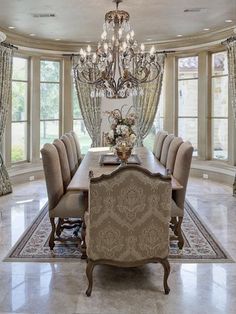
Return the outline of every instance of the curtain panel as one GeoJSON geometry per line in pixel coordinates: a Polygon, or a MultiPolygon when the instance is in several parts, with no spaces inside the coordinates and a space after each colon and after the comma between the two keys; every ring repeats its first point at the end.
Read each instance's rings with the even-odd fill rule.
{"type": "Polygon", "coordinates": [[[234,115],[235,123],[236,125],[236,36],[234,36],[226,41],[226,44],[228,56],[228,62],[229,82],[229,87],[230,97],[232,105],[234,115]]]}
{"type": "Polygon", "coordinates": [[[92,86],[88,84],[79,82],[76,76],[75,66],[77,63],[77,56],[72,56],[72,64],[74,76],[74,80],[79,104],[84,123],[89,135],[92,140],[92,147],[97,147],[101,146],[101,98],[96,97],[92,98],[90,95],[92,90],[92,86]]]}
{"type": "MultiPolygon", "coordinates": [[[[13,51],[11,48],[5,47],[0,45],[0,148],[2,146],[3,137],[5,129],[7,116],[10,104],[11,98],[11,89],[12,71],[13,51]]],[[[2,152],[0,150],[0,196],[7,194],[12,192],[12,187],[6,167],[3,160],[2,152]]]]}
{"type": "Polygon", "coordinates": [[[165,58],[165,54],[159,54],[159,62],[161,69],[160,74],[157,79],[152,82],[142,84],[143,91],[143,95],[133,96],[133,103],[137,117],[136,126],[137,146],[143,146],[143,141],[150,131],[152,127],[158,107],[162,87],[165,58]]]}

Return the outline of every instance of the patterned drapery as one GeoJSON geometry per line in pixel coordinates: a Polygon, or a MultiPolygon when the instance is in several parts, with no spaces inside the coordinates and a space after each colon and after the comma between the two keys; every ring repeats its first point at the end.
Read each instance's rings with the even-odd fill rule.
{"type": "MultiPolygon", "coordinates": [[[[4,132],[6,124],[6,120],[10,104],[11,94],[11,89],[12,69],[13,51],[11,48],[5,47],[0,45],[0,148],[1,146],[4,132]]],[[[0,151],[0,196],[7,194],[12,192],[12,188],[10,180],[7,171],[6,167],[4,164],[3,157],[0,151]]]]}
{"type": "Polygon", "coordinates": [[[228,62],[229,82],[229,87],[230,97],[232,104],[233,111],[235,120],[235,125],[236,123],[236,36],[234,36],[227,40],[226,43],[228,55],[228,62]]]}
{"type": "Polygon", "coordinates": [[[143,95],[133,96],[133,102],[137,117],[136,128],[137,146],[143,146],[143,140],[148,134],[153,124],[158,107],[161,92],[163,77],[164,66],[165,60],[165,54],[159,54],[159,61],[161,68],[161,72],[157,79],[152,82],[142,84],[143,91],[143,95]]]}
{"type": "Polygon", "coordinates": [[[101,146],[101,98],[95,97],[93,98],[89,95],[91,94],[92,86],[91,85],[79,82],[76,76],[74,65],[77,64],[77,56],[73,56],[72,60],[74,77],[75,85],[77,93],[78,99],[79,104],[82,116],[88,133],[92,140],[92,147],[97,147],[101,146]]]}

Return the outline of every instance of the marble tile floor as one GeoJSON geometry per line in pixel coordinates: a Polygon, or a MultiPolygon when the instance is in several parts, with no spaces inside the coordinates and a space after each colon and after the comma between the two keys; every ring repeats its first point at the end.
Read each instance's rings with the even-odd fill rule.
{"type": "MultiPolygon", "coordinates": [[[[140,268],[124,269],[102,266],[95,268],[94,273],[94,288],[91,298],[86,298],[85,293],[87,282],[85,274],[86,262],[79,260],[78,262],[44,263],[19,263],[0,262],[0,313],[15,313],[28,314],[47,313],[70,314],[74,313],[83,314],[168,314],[176,313],[190,314],[216,314],[221,313],[228,314],[235,313],[236,303],[236,263],[207,263],[191,264],[172,263],[169,284],[172,292],[166,297],[163,292],[162,280],[163,272],[160,265],[148,265],[140,268]]],[[[191,178],[188,187],[188,198],[202,219],[232,257],[236,260],[236,199],[232,197],[231,188],[215,182],[195,178],[191,178]]],[[[0,259],[1,261],[47,200],[44,181],[35,181],[30,183],[20,184],[14,187],[14,193],[0,198],[0,210],[3,214],[0,218],[0,259]]]]}

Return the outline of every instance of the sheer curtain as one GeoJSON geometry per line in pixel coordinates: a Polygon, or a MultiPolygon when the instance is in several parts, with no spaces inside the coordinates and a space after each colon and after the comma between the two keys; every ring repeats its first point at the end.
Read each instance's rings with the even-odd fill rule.
{"type": "Polygon", "coordinates": [[[234,114],[235,122],[236,124],[236,36],[234,36],[226,41],[227,50],[228,56],[228,62],[229,82],[229,87],[230,97],[234,114]]]}
{"type": "Polygon", "coordinates": [[[143,146],[143,140],[148,134],[153,124],[158,107],[162,86],[163,79],[163,75],[165,59],[165,54],[159,54],[159,60],[161,67],[161,73],[158,78],[154,81],[149,83],[142,84],[143,92],[143,96],[133,96],[133,102],[135,110],[137,116],[136,129],[137,142],[137,146],[143,146]]]}
{"type": "Polygon", "coordinates": [[[88,133],[92,140],[92,147],[96,147],[101,146],[101,98],[95,97],[93,98],[90,96],[92,88],[89,84],[84,84],[79,82],[75,74],[74,65],[77,64],[77,57],[73,55],[72,59],[72,63],[74,76],[75,85],[77,93],[79,105],[86,129],[87,129],[88,133]]]}
{"type": "MultiPolygon", "coordinates": [[[[10,48],[0,45],[0,148],[1,146],[4,132],[6,124],[6,120],[10,104],[11,96],[11,88],[12,72],[13,50],[10,48]]],[[[12,192],[12,188],[7,171],[6,167],[5,167],[1,151],[0,152],[0,196],[12,192]]]]}

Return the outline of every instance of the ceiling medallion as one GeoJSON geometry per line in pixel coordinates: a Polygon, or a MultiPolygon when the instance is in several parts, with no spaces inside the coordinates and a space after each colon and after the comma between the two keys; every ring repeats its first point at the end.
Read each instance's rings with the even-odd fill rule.
{"type": "Polygon", "coordinates": [[[144,43],[139,47],[134,35],[134,31],[130,29],[129,18],[129,13],[118,8],[119,4],[123,0],[113,0],[116,4],[116,10],[110,11],[106,13],[101,38],[94,53],[91,50],[90,44],[86,50],[81,49],[74,67],[74,73],[79,82],[89,84],[93,87],[91,93],[91,97],[124,98],[131,96],[143,95],[142,84],[154,81],[160,74],[162,70],[161,63],[163,55],[156,52],[154,46],[146,53],[144,43]]]}

